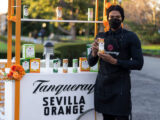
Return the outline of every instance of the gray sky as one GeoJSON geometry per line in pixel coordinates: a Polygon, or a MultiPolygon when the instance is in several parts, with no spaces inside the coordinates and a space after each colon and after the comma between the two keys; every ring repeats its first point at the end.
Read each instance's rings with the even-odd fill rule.
{"type": "Polygon", "coordinates": [[[6,13],[8,10],[8,0],[0,0],[0,15],[2,13],[6,13]]]}

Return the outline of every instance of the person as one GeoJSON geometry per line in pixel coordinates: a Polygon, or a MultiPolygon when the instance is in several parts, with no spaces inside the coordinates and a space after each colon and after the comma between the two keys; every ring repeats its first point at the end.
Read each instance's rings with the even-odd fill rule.
{"type": "Polygon", "coordinates": [[[33,33],[34,43],[37,43],[38,34],[37,30],[34,30],[33,33]]]}
{"type": "Polygon", "coordinates": [[[44,43],[45,31],[46,30],[42,27],[39,33],[40,38],[41,36],[42,43],[44,43]]]}
{"type": "Polygon", "coordinates": [[[94,95],[95,109],[97,112],[102,113],[103,117],[104,120],[129,120],[131,113],[132,106],[131,101],[131,86],[130,71],[133,70],[141,70],[144,62],[142,53],[141,44],[139,39],[136,34],[121,27],[121,25],[124,19],[124,11],[122,7],[118,5],[113,5],[108,8],[107,13],[107,18],[109,22],[110,30],[106,32],[99,33],[96,37],[96,38],[92,45],[92,49],[91,52],[88,57],[88,62],[90,66],[93,66],[99,61],[100,66],[95,85],[94,95]],[[104,46],[105,52],[103,53],[98,52],[98,38],[100,38],[104,39],[104,46]]]}

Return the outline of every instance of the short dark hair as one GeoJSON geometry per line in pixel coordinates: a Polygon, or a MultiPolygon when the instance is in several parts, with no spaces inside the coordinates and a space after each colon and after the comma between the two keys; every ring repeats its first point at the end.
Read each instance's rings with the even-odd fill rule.
{"type": "Polygon", "coordinates": [[[112,11],[119,11],[121,15],[122,19],[123,22],[125,16],[124,15],[124,9],[119,5],[111,5],[107,10],[107,20],[109,17],[109,13],[112,11]]]}

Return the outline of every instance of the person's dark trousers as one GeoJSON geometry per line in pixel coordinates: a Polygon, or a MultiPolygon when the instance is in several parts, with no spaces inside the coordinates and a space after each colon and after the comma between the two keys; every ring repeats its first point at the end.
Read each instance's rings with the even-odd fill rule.
{"type": "Polygon", "coordinates": [[[129,116],[115,116],[111,115],[103,114],[103,120],[129,120],[129,116]]]}

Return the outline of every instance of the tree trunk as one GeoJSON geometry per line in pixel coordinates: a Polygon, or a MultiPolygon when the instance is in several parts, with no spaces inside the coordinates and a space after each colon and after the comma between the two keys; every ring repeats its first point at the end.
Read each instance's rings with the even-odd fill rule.
{"type": "Polygon", "coordinates": [[[76,28],[74,23],[72,23],[71,26],[71,38],[72,40],[76,40],[76,28]]]}

